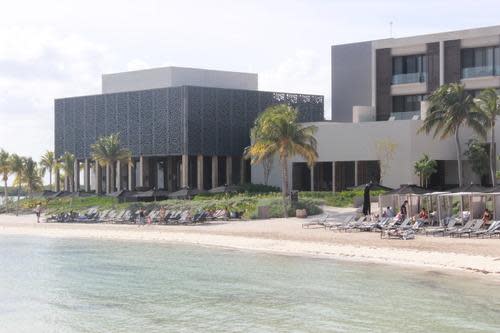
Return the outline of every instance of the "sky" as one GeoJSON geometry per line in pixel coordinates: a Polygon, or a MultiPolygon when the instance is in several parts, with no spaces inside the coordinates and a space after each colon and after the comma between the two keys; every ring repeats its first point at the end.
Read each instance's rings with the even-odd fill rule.
{"type": "Polygon", "coordinates": [[[100,93],[101,74],[164,66],[179,66],[226,70],[255,72],[259,74],[259,89],[264,90],[320,94],[325,96],[325,116],[330,118],[330,45],[391,37],[392,21],[392,37],[399,37],[500,24],[500,1],[477,0],[473,1],[400,1],[386,0],[376,1],[296,0],[170,1],[148,0],[134,1],[120,0],[22,1],[0,0],[0,148],[37,159],[47,150],[53,150],[54,143],[53,124],[53,105],[56,98],[100,93]]]}

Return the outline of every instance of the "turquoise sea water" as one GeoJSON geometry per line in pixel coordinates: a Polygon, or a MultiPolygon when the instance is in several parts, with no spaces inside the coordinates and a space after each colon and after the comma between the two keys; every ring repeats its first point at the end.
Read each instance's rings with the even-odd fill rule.
{"type": "Polygon", "coordinates": [[[191,246],[125,242],[17,237],[1,237],[0,242],[0,332],[265,332],[500,332],[500,287],[481,280],[442,274],[314,259],[267,255],[191,246]]]}

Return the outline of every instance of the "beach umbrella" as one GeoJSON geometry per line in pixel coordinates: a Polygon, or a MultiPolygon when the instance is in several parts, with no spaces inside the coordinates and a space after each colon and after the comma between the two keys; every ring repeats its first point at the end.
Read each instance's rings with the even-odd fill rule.
{"type": "MultiPolygon", "coordinates": [[[[391,196],[397,199],[398,203],[398,206],[401,206],[401,198],[405,198],[409,202],[410,206],[409,214],[411,214],[413,209],[413,202],[412,198],[418,197],[422,195],[428,193],[429,191],[423,188],[416,185],[410,184],[403,184],[398,188],[387,192],[380,196],[391,196]]],[[[417,204],[417,211],[418,209],[418,202],[417,204]]]]}
{"type": "Polygon", "coordinates": [[[373,191],[377,191],[381,190],[385,191],[389,191],[393,190],[392,188],[384,186],[378,183],[368,183],[348,188],[346,189],[350,190],[364,190],[367,185],[370,185],[370,190],[373,191]]]}
{"type": "Polygon", "coordinates": [[[489,188],[484,187],[480,185],[474,184],[470,184],[460,187],[454,188],[450,190],[449,191],[449,192],[454,193],[474,193],[485,192],[489,190],[489,188]]]}
{"type": "Polygon", "coordinates": [[[185,188],[181,189],[181,190],[168,194],[168,198],[175,199],[190,199],[195,196],[201,193],[206,193],[206,191],[201,191],[197,189],[185,188]]]}
{"type": "Polygon", "coordinates": [[[225,186],[221,186],[210,189],[208,192],[213,194],[222,193],[238,193],[243,191],[243,189],[241,186],[235,185],[223,185],[225,186]]]}
{"type": "Polygon", "coordinates": [[[164,190],[160,190],[152,189],[151,190],[136,192],[128,196],[135,198],[139,201],[144,201],[163,200],[169,198],[169,192],[164,190]]]}

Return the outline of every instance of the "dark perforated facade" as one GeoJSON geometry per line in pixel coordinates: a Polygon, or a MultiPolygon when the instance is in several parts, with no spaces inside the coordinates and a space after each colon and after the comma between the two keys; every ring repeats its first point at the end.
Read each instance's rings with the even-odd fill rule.
{"type": "Polygon", "coordinates": [[[98,137],[116,132],[120,132],[123,145],[130,149],[134,156],[215,155],[239,156],[249,143],[249,131],[257,115],[267,107],[276,104],[287,103],[298,108],[300,121],[324,121],[322,96],[244,90],[184,86],[170,88],[66,98],[55,100],[55,151],[58,157],[66,151],[74,154],[77,159],[90,158],[90,146],[98,137]]]}

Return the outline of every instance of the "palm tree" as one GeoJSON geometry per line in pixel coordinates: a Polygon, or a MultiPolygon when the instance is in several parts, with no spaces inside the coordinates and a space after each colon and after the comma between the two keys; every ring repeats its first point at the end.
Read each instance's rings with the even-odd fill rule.
{"type": "Polygon", "coordinates": [[[2,149],[0,151],[0,174],[4,183],[4,204],[6,208],[7,206],[7,202],[8,194],[7,183],[9,175],[12,172],[9,153],[2,149]]]}
{"type": "Polygon", "coordinates": [[[495,134],[496,117],[500,115],[500,96],[495,89],[487,89],[483,90],[475,101],[477,108],[485,114],[486,118],[485,127],[489,128],[491,134],[489,164],[490,162],[490,174],[492,183],[492,187],[496,185],[496,157],[495,134]]]}
{"type": "Polygon", "coordinates": [[[75,156],[69,152],[65,152],[59,159],[60,167],[64,172],[65,182],[70,187],[65,189],[73,192],[74,188],[74,168],[75,156]]]}
{"type": "Polygon", "coordinates": [[[20,193],[23,180],[24,166],[24,158],[19,156],[16,154],[12,154],[10,157],[11,171],[16,174],[16,177],[13,184],[17,185],[17,192],[16,211],[16,215],[18,215],[19,207],[20,193]]]}
{"type": "Polygon", "coordinates": [[[46,172],[48,171],[49,175],[49,187],[51,191],[52,189],[52,174],[55,168],[56,162],[54,152],[50,151],[46,151],[44,155],[41,158],[40,162],[41,170],[40,168],[41,176],[44,177],[46,172]]]}
{"type": "Polygon", "coordinates": [[[297,110],[285,104],[268,107],[257,119],[251,132],[252,144],[246,151],[245,157],[250,158],[252,164],[261,163],[272,156],[278,155],[281,163],[282,175],[282,192],[284,212],[285,217],[288,217],[287,203],[287,199],[289,192],[288,169],[288,162],[290,158],[297,154],[303,157],[311,168],[313,166],[318,156],[316,149],[317,144],[314,134],[317,130],[317,126],[303,126],[297,122],[297,110]]]}
{"type": "Polygon", "coordinates": [[[43,186],[41,174],[36,162],[30,157],[24,159],[23,184],[25,184],[28,189],[28,195],[30,199],[34,191],[40,190],[43,186]]]}
{"type": "Polygon", "coordinates": [[[415,162],[414,167],[415,173],[419,175],[420,181],[420,185],[423,187],[427,188],[428,186],[428,181],[430,176],[436,172],[437,172],[437,162],[434,160],[430,159],[428,155],[424,154],[422,158],[419,161],[415,162]]]}
{"type": "Polygon", "coordinates": [[[106,189],[108,193],[114,191],[115,169],[115,164],[117,161],[128,162],[131,157],[131,152],[127,149],[122,148],[121,146],[119,133],[115,133],[108,136],[104,136],[99,138],[95,143],[91,145],[92,157],[102,166],[109,166],[111,171],[108,182],[109,185],[107,189],[106,189]]]}
{"type": "Polygon", "coordinates": [[[458,169],[459,186],[463,186],[462,155],[459,134],[460,126],[467,125],[483,137],[486,133],[483,125],[485,122],[485,114],[476,110],[473,98],[465,89],[463,85],[455,83],[451,83],[440,87],[430,95],[429,100],[430,104],[429,108],[429,112],[423,123],[419,131],[428,134],[434,129],[434,137],[440,135],[441,140],[454,135],[455,140],[458,169]]]}

